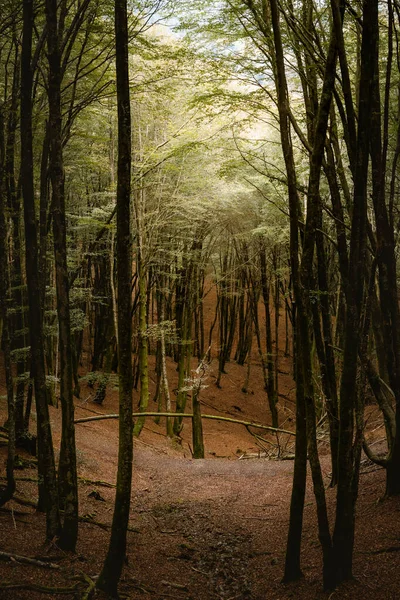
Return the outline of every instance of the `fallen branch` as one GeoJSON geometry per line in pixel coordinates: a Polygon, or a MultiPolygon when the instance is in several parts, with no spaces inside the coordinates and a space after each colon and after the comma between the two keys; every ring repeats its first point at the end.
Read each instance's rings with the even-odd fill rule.
{"type": "Polygon", "coordinates": [[[96,582],[87,575],[86,574],[82,572],[82,576],[84,580],[88,585],[88,586],[84,592],[82,593],[81,600],[88,600],[91,598],[94,591],[95,590],[96,582]]]}
{"type": "Polygon", "coordinates": [[[165,580],[161,580],[161,585],[167,586],[178,590],[187,591],[188,589],[186,585],[178,584],[179,583],[170,582],[165,580]]]}
{"type": "MultiPolygon", "coordinates": [[[[106,523],[94,520],[90,515],[84,515],[86,516],[81,516],[77,519],[81,522],[85,522],[86,523],[95,525],[99,527],[104,530],[107,530],[111,528],[111,524],[106,523]]],[[[140,533],[140,530],[136,528],[128,526],[127,531],[136,533],[140,533]]]]}
{"type": "Polygon", "coordinates": [[[75,406],[80,409],[85,410],[89,412],[91,412],[97,415],[100,415],[105,414],[98,411],[94,410],[91,408],[78,404],[75,405],[75,406]]]}
{"type": "Polygon", "coordinates": [[[380,470],[383,468],[380,466],[375,466],[377,467],[367,469],[365,470],[360,471],[360,475],[362,475],[372,473],[380,470]]]}
{"type": "Polygon", "coordinates": [[[34,501],[29,499],[14,495],[12,499],[12,500],[21,505],[26,506],[30,506],[36,509],[37,507],[37,502],[34,501]]]}
{"type": "Polygon", "coordinates": [[[95,520],[89,516],[81,516],[77,519],[81,522],[87,523],[95,525],[104,530],[106,530],[110,529],[111,525],[98,521],[95,520]]]}
{"type": "Polygon", "coordinates": [[[13,561],[31,565],[53,569],[60,569],[60,566],[56,564],[42,561],[28,557],[15,554],[11,553],[8,553],[0,551],[0,559],[13,561]]]}
{"type": "MultiPolygon", "coordinates": [[[[264,425],[257,423],[234,419],[232,418],[213,415],[204,415],[203,413],[202,418],[239,424],[243,425],[247,427],[252,427],[274,432],[282,433],[295,436],[295,432],[287,430],[264,425]]],[[[133,413],[132,417],[152,417],[156,416],[165,417],[170,417],[193,418],[193,414],[179,413],[155,412],[146,412],[144,413],[133,413]]],[[[94,421],[110,419],[119,419],[119,414],[110,414],[102,416],[90,417],[77,419],[73,422],[76,424],[84,423],[94,421]]]]}
{"type": "Polygon", "coordinates": [[[33,514],[32,512],[20,511],[10,508],[4,507],[0,507],[0,512],[11,513],[18,516],[30,516],[33,514]]]}
{"type": "Polygon", "coordinates": [[[14,584],[10,583],[0,584],[0,590],[27,590],[32,591],[39,592],[43,594],[51,594],[54,598],[56,594],[72,594],[76,592],[78,585],[71,587],[49,587],[37,584],[29,583],[14,584]]]}
{"type": "Polygon", "coordinates": [[[376,555],[388,553],[399,552],[400,550],[400,546],[392,546],[385,548],[376,550],[361,552],[361,554],[376,555]]]}
{"type": "Polygon", "coordinates": [[[108,488],[116,488],[116,485],[105,481],[97,480],[92,480],[85,477],[78,477],[78,480],[82,482],[83,484],[87,484],[105,487],[108,488]]]}
{"type": "Polygon", "coordinates": [[[124,579],[121,583],[121,588],[125,588],[124,587],[130,591],[133,588],[147,594],[155,594],[155,590],[144,585],[137,581],[136,579],[132,578],[124,578],[124,579]]]}
{"type": "MultiPolygon", "coordinates": [[[[17,481],[30,482],[37,483],[38,481],[38,479],[37,478],[25,477],[19,477],[17,476],[13,478],[17,481]]],[[[2,480],[6,480],[8,478],[5,476],[0,476],[1,481],[2,480]]]]}
{"type": "Polygon", "coordinates": [[[38,463],[37,459],[31,458],[28,459],[20,457],[18,463],[18,468],[21,469],[26,469],[31,468],[36,469],[38,465],[38,463]]]}

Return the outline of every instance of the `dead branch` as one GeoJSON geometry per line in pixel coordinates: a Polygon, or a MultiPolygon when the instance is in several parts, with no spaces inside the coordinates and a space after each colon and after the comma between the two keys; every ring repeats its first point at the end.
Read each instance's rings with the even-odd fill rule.
{"type": "Polygon", "coordinates": [[[32,591],[39,592],[43,594],[51,594],[54,598],[56,594],[72,594],[76,592],[78,585],[71,587],[50,587],[37,584],[29,583],[11,584],[13,583],[6,583],[4,584],[0,584],[0,590],[27,590],[32,591]]]}
{"type": "Polygon", "coordinates": [[[399,552],[400,550],[400,546],[391,546],[389,547],[376,550],[367,551],[361,552],[361,554],[372,555],[376,555],[388,553],[399,552]]]}
{"type": "Polygon", "coordinates": [[[10,553],[0,551],[0,559],[13,561],[31,565],[53,569],[60,569],[60,566],[56,564],[42,561],[28,557],[10,553]]]}
{"type": "Polygon", "coordinates": [[[167,580],[162,580],[161,583],[162,585],[170,587],[175,589],[184,591],[188,591],[188,590],[187,586],[180,584],[172,582],[166,581],[167,580]]]}
{"type": "MultiPolygon", "coordinates": [[[[95,525],[99,527],[104,530],[108,530],[111,528],[111,524],[106,523],[98,521],[97,521],[90,515],[84,515],[79,517],[79,521],[82,522],[95,525]]],[[[127,531],[137,533],[141,532],[136,528],[128,526],[127,531]]]]}
{"type": "MultiPolygon", "coordinates": [[[[37,478],[25,477],[20,477],[16,476],[15,478],[14,476],[15,481],[31,482],[35,483],[39,482],[37,478]]],[[[1,481],[2,480],[6,480],[8,478],[5,476],[0,476],[1,481]]]]}
{"type": "Polygon", "coordinates": [[[86,589],[82,594],[81,600],[88,600],[91,598],[96,585],[96,582],[87,575],[86,574],[82,572],[81,574],[83,579],[89,585],[86,589]]]}
{"type": "Polygon", "coordinates": [[[37,502],[34,501],[23,497],[17,496],[14,495],[12,499],[14,501],[19,504],[24,506],[28,506],[32,507],[36,509],[37,507],[37,502]]]}
{"type": "MultiPolygon", "coordinates": [[[[257,423],[244,421],[231,418],[213,415],[202,415],[202,419],[207,419],[233,423],[240,424],[248,427],[252,427],[274,432],[277,432],[295,436],[295,432],[287,430],[264,425],[257,423]]],[[[162,417],[168,417],[193,418],[193,414],[181,413],[149,412],[146,412],[144,413],[133,413],[133,417],[153,417],[157,416],[162,417]]],[[[119,414],[109,414],[107,415],[77,419],[73,422],[76,424],[84,423],[94,421],[110,419],[119,419],[119,414]]]]}
{"type": "Polygon", "coordinates": [[[78,477],[79,481],[80,481],[84,484],[86,484],[100,486],[108,488],[116,488],[116,485],[105,481],[97,480],[92,480],[85,477],[78,477]]]}

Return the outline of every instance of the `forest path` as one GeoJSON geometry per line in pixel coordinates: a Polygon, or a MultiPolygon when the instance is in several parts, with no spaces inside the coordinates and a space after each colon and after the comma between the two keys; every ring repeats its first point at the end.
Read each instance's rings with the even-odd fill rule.
{"type": "MultiPolygon", "coordinates": [[[[396,499],[376,504],[384,488],[384,472],[365,465],[361,480],[355,559],[355,571],[358,581],[343,587],[334,594],[323,594],[321,587],[321,554],[317,533],[314,498],[310,481],[307,492],[304,523],[303,554],[304,581],[284,587],[280,582],[283,574],[293,468],[292,460],[240,459],[232,452],[228,458],[191,459],[189,450],[190,437],[186,430],[181,446],[159,434],[156,427],[149,418],[143,437],[135,441],[131,519],[130,526],[138,531],[128,533],[128,559],[121,588],[131,599],[142,598],[145,589],[151,598],[173,598],[187,600],[270,600],[347,598],[369,600],[392,600],[400,598],[397,582],[400,572],[400,553],[380,551],[395,546],[400,537],[400,518],[399,503],[396,499]]],[[[80,470],[98,478],[102,477],[114,481],[117,451],[116,434],[118,425],[116,421],[100,421],[77,426],[77,442],[82,458],[80,470]]],[[[253,440],[244,427],[224,423],[207,422],[205,430],[206,445],[217,451],[229,440],[232,449],[244,446],[249,452],[253,440]]],[[[87,486],[81,503],[89,503],[100,521],[105,521],[113,501],[113,489],[99,489],[106,502],[102,503],[88,497],[93,487],[87,486]]],[[[328,488],[330,467],[329,456],[323,455],[321,459],[327,490],[327,498],[333,523],[336,490],[328,488]]],[[[233,399],[227,397],[225,412],[233,399]]]]}
{"type": "MultiPolygon", "coordinates": [[[[258,460],[182,460],[156,455],[150,451],[137,449],[135,457],[133,505],[132,510],[133,522],[139,528],[134,555],[148,556],[150,571],[154,566],[154,555],[165,558],[166,568],[163,574],[158,571],[159,579],[171,581],[171,567],[176,583],[187,586],[191,598],[265,598],[264,594],[256,592],[253,585],[254,566],[257,559],[260,567],[265,562],[283,565],[283,543],[286,536],[286,524],[293,463],[258,460]],[[151,549],[148,537],[151,531],[151,549]]],[[[276,580],[281,579],[281,570],[278,566],[274,575],[276,580]]]]}
{"type": "MultiPolygon", "coordinates": [[[[394,600],[399,598],[400,552],[389,549],[398,547],[400,539],[400,510],[398,498],[376,504],[384,486],[383,470],[363,470],[358,514],[355,563],[356,581],[341,588],[333,594],[323,594],[321,587],[321,555],[316,528],[315,507],[311,486],[307,490],[302,558],[305,577],[300,583],[285,586],[280,583],[283,572],[292,479],[293,462],[260,459],[240,460],[236,457],[195,460],[185,457],[186,449],[148,430],[145,436],[135,442],[131,515],[128,537],[127,558],[121,582],[122,597],[129,599],[221,600],[286,600],[333,599],[394,600]]],[[[115,489],[98,482],[115,482],[117,451],[117,421],[99,421],[77,427],[80,486],[80,513],[86,522],[81,523],[77,555],[66,556],[53,547],[44,547],[44,517],[30,508],[23,507],[24,516],[0,511],[1,550],[27,556],[45,556],[60,563],[62,570],[52,571],[13,562],[0,562],[0,581],[33,582],[45,585],[71,585],[72,577],[82,571],[93,578],[99,573],[108,545],[115,489]]],[[[35,591],[0,591],[1,600],[42,600],[49,597],[35,591]]],[[[31,498],[36,497],[36,484],[19,479],[18,494],[31,498]]],[[[332,516],[336,490],[327,489],[327,496],[332,516]]],[[[19,472],[24,478],[37,475],[32,467],[19,472]]],[[[323,457],[322,461],[327,484],[329,467],[328,457],[323,457]]],[[[72,600],[75,596],[52,594],[51,598],[72,600]]],[[[58,422],[54,419],[54,431],[57,440],[58,422]]],[[[8,503],[16,511],[22,508],[15,503],[8,503]]]]}
{"type": "MultiPolygon", "coordinates": [[[[292,460],[238,459],[243,454],[256,454],[256,439],[242,426],[220,421],[204,421],[206,460],[193,460],[190,453],[191,435],[190,422],[185,422],[181,443],[166,439],[163,419],[158,426],[149,417],[139,440],[135,440],[131,515],[128,536],[127,559],[121,582],[122,597],[132,600],[287,600],[360,600],[398,600],[400,596],[400,513],[399,498],[378,502],[384,491],[384,472],[365,465],[361,477],[354,568],[357,580],[330,594],[322,594],[321,553],[316,526],[315,505],[310,481],[308,486],[305,509],[302,562],[305,579],[296,584],[282,585],[293,467],[292,460]]],[[[0,510],[1,550],[31,557],[46,557],[62,565],[59,571],[0,561],[0,582],[28,583],[71,586],[74,576],[82,572],[94,578],[99,574],[107,550],[114,503],[118,448],[118,420],[105,420],[79,424],[76,428],[81,522],[76,556],[67,556],[52,546],[44,545],[45,517],[31,508],[10,501],[5,512],[0,510]]],[[[250,394],[240,392],[244,368],[231,362],[221,390],[213,384],[213,373],[203,396],[203,412],[269,423],[259,364],[253,365],[253,385],[250,394]]],[[[118,412],[118,394],[111,387],[103,407],[91,403],[92,389],[84,388],[76,406],[76,418],[118,412]]],[[[47,598],[75,600],[74,594],[45,595],[31,590],[0,590],[0,600],[43,600],[47,598]]],[[[290,378],[284,376],[281,384],[280,423],[293,428],[290,378]]],[[[28,466],[18,472],[17,495],[37,499],[37,484],[26,479],[37,477],[36,469],[28,466]]],[[[322,443],[322,465],[327,488],[327,498],[332,524],[336,491],[329,488],[329,458],[322,443]]],[[[60,446],[60,410],[51,409],[55,448],[60,446]]],[[[290,453],[294,437],[282,435],[281,442],[290,453]]],[[[173,363],[168,366],[172,383],[176,372],[173,363]]],[[[0,447],[0,460],[4,464],[6,449],[0,447]]],[[[0,418],[5,416],[5,405],[1,403],[0,418]]],[[[276,437],[266,435],[272,443],[276,437]]]]}
{"type": "MultiPolygon", "coordinates": [[[[156,598],[172,597],[196,600],[239,598],[260,599],[268,597],[263,590],[263,565],[267,564],[274,579],[274,587],[279,584],[282,574],[293,467],[293,461],[270,461],[262,459],[216,458],[197,460],[187,458],[184,442],[180,445],[161,437],[154,441],[154,431],[147,430],[143,439],[135,440],[131,518],[130,526],[138,531],[128,533],[128,561],[122,586],[130,598],[141,597],[139,590],[137,597],[131,588],[133,580],[144,589],[151,589],[156,598]],[[255,589],[254,579],[259,580],[260,590],[255,589]]],[[[116,436],[118,426],[116,421],[97,421],[77,426],[77,442],[81,476],[88,479],[114,481],[117,455],[116,436]]],[[[113,501],[113,489],[97,488],[105,502],[100,502],[88,496],[95,488],[89,485],[81,493],[81,505],[87,506],[89,514],[96,513],[96,519],[102,522],[109,520],[109,511],[113,501]]],[[[215,428],[228,426],[223,422],[212,424],[210,434],[217,435],[215,428]]],[[[230,437],[237,431],[240,437],[244,428],[231,425],[230,437]]]]}

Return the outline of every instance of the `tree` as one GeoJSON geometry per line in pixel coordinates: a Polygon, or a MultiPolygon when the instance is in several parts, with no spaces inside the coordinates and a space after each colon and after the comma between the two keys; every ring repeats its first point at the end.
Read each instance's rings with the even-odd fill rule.
{"type": "Polygon", "coordinates": [[[336,577],[337,582],[351,578],[354,540],[355,516],[355,507],[358,490],[358,478],[361,443],[358,434],[354,443],[354,414],[356,410],[358,398],[357,381],[357,366],[360,343],[361,319],[361,310],[364,287],[364,277],[363,268],[366,252],[367,205],[369,148],[369,124],[372,118],[373,96],[371,81],[375,78],[376,57],[378,49],[378,1],[368,0],[364,3],[360,77],[360,87],[358,117],[358,130],[355,161],[354,194],[350,247],[348,291],[346,296],[347,310],[343,370],[341,382],[339,417],[338,483],[335,527],[333,537],[336,577]]]}
{"type": "MultiPolygon", "coordinates": [[[[56,278],[58,324],[59,329],[60,367],[61,382],[60,387],[62,414],[62,435],[58,475],[59,485],[59,499],[64,511],[64,520],[59,543],[65,549],[75,551],[78,533],[78,499],[74,419],[72,353],[69,295],[69,283],[67,261],[65,198],[62,141],[61,82],[61,40],[59,36],[61,24],[58,18],[57,0],[47,0],[46,5],[47,40],[49,65],[48,99],[49,105],[50,176],[52,187],[52,215],[56,278]]],[[[66,7],[60,6],[61,15],[66,7]]]]}
{"type": "Polygon", "coordinates": [[[39,505],[46,510],[46,535],[49,540],[59,535],[60,522],[55,462],[47,399],[44,355],[43,316],[40,303],[41,293],[38,259],[38,243],[35,208],[32,133],[32,38],[34,17],[32,0],[23,0],[23,36],[21,62],[21,175],[24,206],[26,271],[27,275],[29,310],[29,329],[31,344],[31,362],[34,381],[37,416],[38,459],[39,485],[39,505]]]}
{"type": "Polygon", "coordinates": [[[130,102],[127,4],[126,0],[116,0],[115,5],[116,70],[117,76],[118,130],[117,214],[117,270],[118,292],[118,355],[119,377],[119,444],[117,486],[110,544],[103,568],[97,583],[97,587],[115,597],[117,596],[117,586],[120,578],[125,557],[131,490],[133,447],[132,392],[133,386],[131,340],[132,333],[131,316],[131,235],[130,231],[131,213],[130,193],[131,189],[131,121],[130,102]]]}
{"type": "MultiPolygon", "coordinates": [[[[203,57],[209,51],[203,40],[213,40],[212,59],[226,76],[236,77],[248,85],[240,92],[228,90],[223,75],[219,89],[210,78],[209,96],[203,95],[204,101],[232,108],[237,106],[270,116],[272,121],[279,123],[284,169],[279,178],[287,190],[290,223],[291,278],[295,303],[293,318],[295,333],[295,371],[297,402],[295,470],[285,578],[294,579],[301,575],[300,554],[302,509],[304,501],[306,455],[308,451],[316,498],[319,531],[324,557],[324,586],[329,587],[350,576],[361,440],[363,436],[363,388],[356,383],[358,375],[367,376],[381,403],[388,432],[389,455],[385,459],[373,458],[388,468],[388,493],[396,493],[397,443],[393,437],[394,427],[393,411],[383,399],[372,373],[365,341],[370,323],[371,297],[375,299],[375,314],[382,323],[385,342],[379,340],[376,323],[374,329],[382,377],[387,373],[395,399],[398,382],[398,305],[394,248],[390,213],[393,206],[393,183],[391,187],[392,200],[386,203],[384,183],[389,144],[389,124],[393,47],[393,11],[391,2],[387,10],[388,31],[381,46],[377,43],[379,28],[377,4],[364,3],[362,19],[350,9],[345,18],[345,4],[335,0],[330,3],[330,19],[308,0],[298,4],[243,0],[223,3],[209,15],[199,10],[199,21],[185,23],[204,45],[203,57]],[[338,482],[336,525],[332,540],[327,515],[324,488],[316,440],[316,399],[314,387],[314,371],[320,372],[330,428],[332,459],[332,485],[338,482]],[[337,259],[345,301],[338,306],[337,317],[345,350],[342,370],[339,403],[336,385],[336,368],[332,345],[332,323],[329,296],[332,284],[327,275],[327,250],[333,250],[324,210],[335,218],[337,259]],[[379,58],[388,41],[384,107],[381,112],[379,73],[379,58]],[[236,51],[218,53],[221,39],[229,39],[236,51]],[[372,191],[374,218],[367,221],[368,189],[372,191]],[[368,128],[365,119],[371,118],[373,142],[368,148],[365,139],[368,128]],[[374,267],[379,267],[379,300],[374,293],[374,267]],[[322,193],[329,194],[332,205],[331,213],[323,206],[322,193]],[[348,66],[359,49],[359,60],[354,74],[348,66]],[[371,185],[368,180],[368,153],[372,158],[371,185]],[[312,361],[312,347],[315,342],[319,364],[312,361]],[[300,193],[304,195],[307,209],[303,216],[300,193]],[[354,24],[357,37],[351,37],[349,22],[354,24]],[[302,177],[309,181],[306,190],[298,182],[302,177]],[[365,243],[367,234],[372,252],[368,256],[365,243]],[[367,34],[371,37],[371,47],[366,51],[367,34]],[[352,230],[349,240],[345,229],[349,223],[352,230]],[[354,193],[352,198],[350,176],[354,182],[354,193]],[[342,77],[337,79],[337,61],[342,77]],[[304,157],[309,167],[303,170],[304,157]],[[346,146],[340,147],[340,135],[346,146]]],[[[259,174],[262,158],[242,153],[259,174]]],[[[264,158],[264,176],[269,177],[268,161],[264,158]]]]}
{"type": "Polygon", "coordinates": [[[7,423],[8,433],[8,448],[6,472],[7,476],[7,484],[5,488],[0,491],[0,507],[12,498],[16,487],[14,475],[16,433],[15,420],[15,405],[13,383],[12,378],[10,332],[9,331],[9,313],[10,297],[8,269],[8,265],[6,260],[7,252],[6,198],[5,189],[5,159],[4,126],[3,108],[1,106],[0,111],[0,256],[2,257],[0,267],[0,342],[2,346],[4,355],[4,368],[6,381],[8,417],[7,423]]]}

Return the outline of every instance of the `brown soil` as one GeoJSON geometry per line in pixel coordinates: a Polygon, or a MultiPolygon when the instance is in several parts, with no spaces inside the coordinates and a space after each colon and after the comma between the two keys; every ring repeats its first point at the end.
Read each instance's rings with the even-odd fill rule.
{"type": "MultiPolygon", "coordinates": [[[[191,426],[186,420],[180,443],[166,439],[164,419],[158,426],[148,418],[140,439],[135,441],[131,518],[126,562],[120,588],[122,596],[129,599],[226,600],[352,599],[379,600],[400,598],[400,499],[379,501],[384,491],[385,472],[365,463],[361,476],[354,567],[355,580],[330,594],[323,594],[321,579],[321,553],[317,535],[315,505],[310,483],[306,503],[302,562],[305,578],[299,584],[281,585],[283,571],[293,467],[293,460],[272,460],[278,454],[277,437],[257,431],[266,441],[256,439],[245,427],[220,421],[204,420],[206,460],[191,459],[191,426]],[[271,459],[263,458],[266,450],[270,453],[271,459]]],[[[76,429],[80,491],[80,515],[87,521],[81,523],[76,555],[66,555],[53,544],[44,544],[44,516],[31,507],[13,500],[0,510],[1,552],[38,558],[59,565],[59,570],[0,560],[0,599],[9,600],[37,600],[45,598],[81,598],[88,582],[82,583],[83,574],[93,579],[99,574],[107,549],[113,509],[114,487],[105,487],[104,482],[114,484],[117,470],[117,421],[106,420],[77,425],[76,429]],[[46,594],[24,589],[1,589],[6,582],[64,587],[77,585],[79,592],[46,594]]],[[[270,424],[260,365],[253,350],[253,363],[248,394],[241,393],[246,368],[230,362],[220,390],[215,385],[217,365],[214,359],[202,394],[202,412],[270,424]]],[[[291,376],[291,361],[280,352],[279,401],[280,425],[291,431],[294,427],[294,385],[291,376]]],[[[92,402],[93,390],[84,387],[76,408],[76,418],[118,412],[117,392],[110,387],[102,408],[92,402]]],[[[17,472],[17,496],[33,500],[37,499],[37,484],[29,480],[37,477],[35,467],[26,467],[17,472]]],[[[282,434],[279,438],[279,453],[284,456],[293,452],[293,437],[282,434]]],[[[375,411],[370,408],[368,412],[371,433],[379,443],[381,429],[375,411]]],[[[322,430],[321,455],[327,487],[329,483],[329,458],[322,430]]],[[[59,446],[60,410],[51,409],[55,447],[59,446]]],[[[174,363],[168,363],[170,389],[176,389],[177,375],[174,363]]],[[[327,496],[333,523],[335,490],[327,488],[327,496]]],[[[0,423],[4,421],[6,410],[4,397],[0,402],[0,423]]],[[[0,449],[0,465],[4,475],[5,447],[0,449]]],[[[212,319],[211,302],[208,318],[212,319]]],[[[149,410],[157,407],[150,402],[149,410]]]]}
{"type": "MultiPolygon", "coordinates": [[[[354,571],[357,580],[328,595],[321,591],[321,554],[317,537],[315,513],[312,491],[307,491],[303,551],[304,581],[291,585],[281,585],[293,465],[291,460],[239,459],[243,454],[253,454],[261,451],[254,438],[241,426],[215,421],[204,421],[207,460],[192,460],[190,452],[190,426],[186,423],[181,446],[164,437],[164,423],[157,425],[148,418],[142,437],[135,444],[131,519],[126,563],[121,584],[121,592],[128,598],[174,598],[178,600],[235,599],[273,600],[318,598],[391,599],[400,598],[400,506],[398,498],[378,502],[384,490],[384,472],[365,464],[361,478],[354,571]]],[[[44,517],[32,508],[12,501],[0,513],[2,536],[0,551],[49,560],[61,567],[57,570],[20,564],[16,561],[0,562],[0,582],[43,584],[49,586],[73,586],[82,572],[94,579],[99,573],[109,541],[109,530],[86,522],[81,524],[77,555],[65,555],[54,545],[44,544],[44,517]]],[[[80,515],[109,526],[112,517],[114,489],[88,481],[115,482],[117,461],[117,421],[100,421],[76,426],[80,484],[80,515]]],[[[245,369],[230,363],[221,391],[215,387],[211,372],[207,389],[203,390],[203,412],[268,423],[265,393],[261,391],[259,366],[253,366],[252,384],[254,393],[244,394],[240,391],[245,369]]],[[[117,411],[117,394],[111,390],[102,408],[86,400],[77,401],[77,418],[97,413],[112,413],[117,411]]],[[[4,590],[0,591],[1,599],[75,598],[74,594],[54,593],[47,595],[29,590],[4,590]]],[[[36,483],[18,480],[18,496],[36,499],[36,483]]],[[[290,428],[292,402],[281,398],[281,422],[290,428]]],[[[281,377],[281,392],[290,399],[292,382],[285,372],[281,377]]],[[[55,444],[59,443],[59,410],[52,410],[55,444]]],[[[36,478],[35,468],[26,468],[16,473],[21,478],[36,478]]],[[[327,489],[328,501],[333,511],[335,491],[327,489]]],[[[328,484],[329,456],[323,456],[323,464],[328,484]]],[[[281,443],[290,450],[289,436],[282,436],[281,443]]],[[[288,372],[289,368],[282,359],[281,370],[288,372]]],[[[89,390],[82,392],[82,398],[89,398],[89,390]]],[[[173,364],[170,364],[170,377],[174,376],[173,364]]]]}

